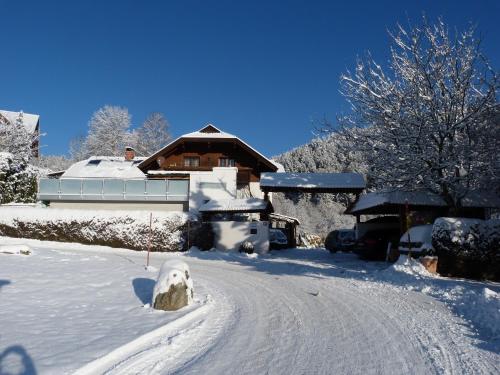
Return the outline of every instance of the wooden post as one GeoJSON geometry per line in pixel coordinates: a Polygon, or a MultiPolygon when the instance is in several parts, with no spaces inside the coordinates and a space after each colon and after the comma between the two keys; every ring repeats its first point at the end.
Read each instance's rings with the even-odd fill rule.
{"type": "Polygon", "coordinates": [[[150,214],[150,220],[149,231],[147,251],[147,262],[146,267],[149,267],[150,252],[151,246],[152,228],[152,211],[150,214]]]}
{"type": "Polygon", "coordinates": [[[408,200],[406,200],[405,205],[405,223],[407,232],[408,248],[408,258],[411,258],[411,242],[409,228],[410,230],[409,213],[409,209],[408,200]]]}

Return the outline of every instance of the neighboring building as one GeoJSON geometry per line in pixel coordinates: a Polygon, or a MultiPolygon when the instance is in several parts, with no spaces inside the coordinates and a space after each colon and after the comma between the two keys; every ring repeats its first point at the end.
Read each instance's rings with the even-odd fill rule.
{"type": "Polygon", "coordinates": [[[198,131],[183,135],[152,155],[146,158],[136,158],[132,149],[128,149],[125,157],[94,157],[74,164],[63,173],[55,176],[59,178],[41,179],[39,186],[39,199],[46,201],[52,206],[62,207],[66,206],[92,208],[123,209],[146,209],[197,212],[202,205],[212,200],[224,200],[242,198],[264,198],[260,186],[261,173],[282,171],[282,166],[267,158],[236,136],[224,132],[209,124],[198,131]]]}
{"type": "Polygon", "coordinates": [[[28,133],[32,136],[34,140],[32,146],[32,152],[34,157],[39,158],[39,147],[40,125],[40,116],[36,114],[31,114],[22,112],[15,112],[3,110],[0,110],[0,123],[3,123],[15,125],[20,117],[22,118],[22,122],[28,133]]]}

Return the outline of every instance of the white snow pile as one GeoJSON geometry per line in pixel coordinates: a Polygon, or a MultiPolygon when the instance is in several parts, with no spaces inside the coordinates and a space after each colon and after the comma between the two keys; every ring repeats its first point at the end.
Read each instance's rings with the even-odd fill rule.
{"type": "Polygon", "coordinates": [[[19,244],[15,244],[11,245],[0,245],[0,253],[4,254],[21,255],[31,255],[32,253],[31,249],[27,245],[19,244]]]}
{"type": "Polygon", "coordinates": [[[0,206],[0,235],[12,237],[67,242],[75,242],[133,249],[138,250],[147,250],[149,239],[151,239],[151,251],[182,251],[184,244],[184,240],[188,215],[183,213],[169,212],[154,212],[152,218],[152,224],[150,232],[150,212],[142,211],[121,211],[62,209],[35,207],[26,207],[0,206]]]}
{"type": "Polygon", "coordinates": [[[188,265],[184,262],[179,260],[168,260],[163,263],[161,268],[154,288],[152,302],[153,307],[156,299],[159,294],[167,293],[172,286],[175,287],[182,283],[186,287],[187,301],[188,306],[193,300],[193,282],[188,265]]]}
{"type": "Polygon", "coordinates": [[[382,272],[377,273],[381,280],[388,282],[404,289],[423,293],[433,297],[443,302],[458,315],[468,320],[481,336],[493,341],[500,340],[500,294],[489,288],[488,284],[465,280],[444,278],[429,273],[421,263],[405,256],[400,256],[399,260],[382,272]]]}

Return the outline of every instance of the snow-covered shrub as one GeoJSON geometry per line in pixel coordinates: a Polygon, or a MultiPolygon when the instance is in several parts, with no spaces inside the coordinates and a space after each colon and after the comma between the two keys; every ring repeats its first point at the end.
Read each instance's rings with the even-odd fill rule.
{"type": "Polygon", "coordinates": [[[156,309],[170,311],[177,310],[193,302],[193,283],[188,265],[184,262],[177,260],[170,260],[163,263],[161,268],[153,292],[152,306],[156,309]]]}
{"type": "Polygon", "coordinates": [[[5,206],[0,208],[0,235],[15,237],[66,242],[75,242],[140,250],[147,250],[150,237],[152,251],[180,251],[185,250],[188,215],[183,213],[167,212],[154,212],[150,233],[150,213],[143,211],[100,211],[30,207],[19,207],[5,206]]]}
{"type": "Polygon", "coordinates": [[[27,203],[36,201],[36,180],[39,173],[37,168],[27,164],[26,160],[17,158],[13,154],[6,152],[0,152],[0,204],[12,202],[20,202],[27,203]]]}
{"type": "Polygon", "coordinates": [[[248,254],[250,254],[254,253],[254,245],[252,242],[248,241],[243,241],[245,242],[242,242],[239,248],[239,252],[244,252],[248,254]]]}
{"type": "Polygon", "coordinates": [[[438,267],[439,273],[454,276],[468,277],[482,279],[500,279],[500,220],[491,220],[485,221],[477,219],[451,218],[438,218],[434,223],[432,235],[432,242],[439,258],[438,267]]]}

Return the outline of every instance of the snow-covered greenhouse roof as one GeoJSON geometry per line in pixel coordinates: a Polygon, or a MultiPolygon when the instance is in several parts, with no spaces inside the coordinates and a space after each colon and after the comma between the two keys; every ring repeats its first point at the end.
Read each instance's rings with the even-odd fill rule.
{"type": "MultiPolygon", "coordinates": [[[[39,122],[39,115],[26,113],[22,112],[23,123],[26,129],[29,133],[33,133],[36,129],[37,125],[39,122]]],[[[17,112],[2,110],[0,110],[0,120],[2,117],[5,119],[11,124],[15,124],[21,112],[17,112]]]]}
{"type": "MultiPolygon", "coordinates": [[[[366,194],[360,195],[358,200],[345,212],[351,214],[368,214],[389,213],[384,210],[407,204],[406,201],[410,206],[433,207],[448,207],[443,198],[433,193],[424,190],[418,191],[391,190],[389,191],[372,192],[366,194]]],[[[470,193],[462,199],[462,206],[465,208],[496,208],[500,207],[500,197],[494,193],[483,191],[476,191],[470,193]]]]}
{"type": "Polygon", "coordinates": [[[125,160],[124,157],[94,156],[90,158],[76,163],[72,165],[62,174],[61,178],[124,178],[128,179],[139,178],[145,178],[144,174],[137,166],[144,158],[137,157],[130,161],[125,160]]]}
{"type": "Polygon", "coordinates": [[[269,207],[269,202],[262,199],[254,198],[247,198],[243,199],[227,199],[215,200],[213,199],[202,205],[198,211],[207,213],[212,212],[259,212],[266,211],[269,207]]]}
{"type": "Polygon", "coordinates": [[[260,186],[263,191],[272,192],[300,191],[309,192],[323,192],[327,193],[346,192],[350,192],[355,193],[360,192],[365,188],[366,184],[362,175],[358,173],[272,173],[266,172],[261,174],[260,186]]]}

